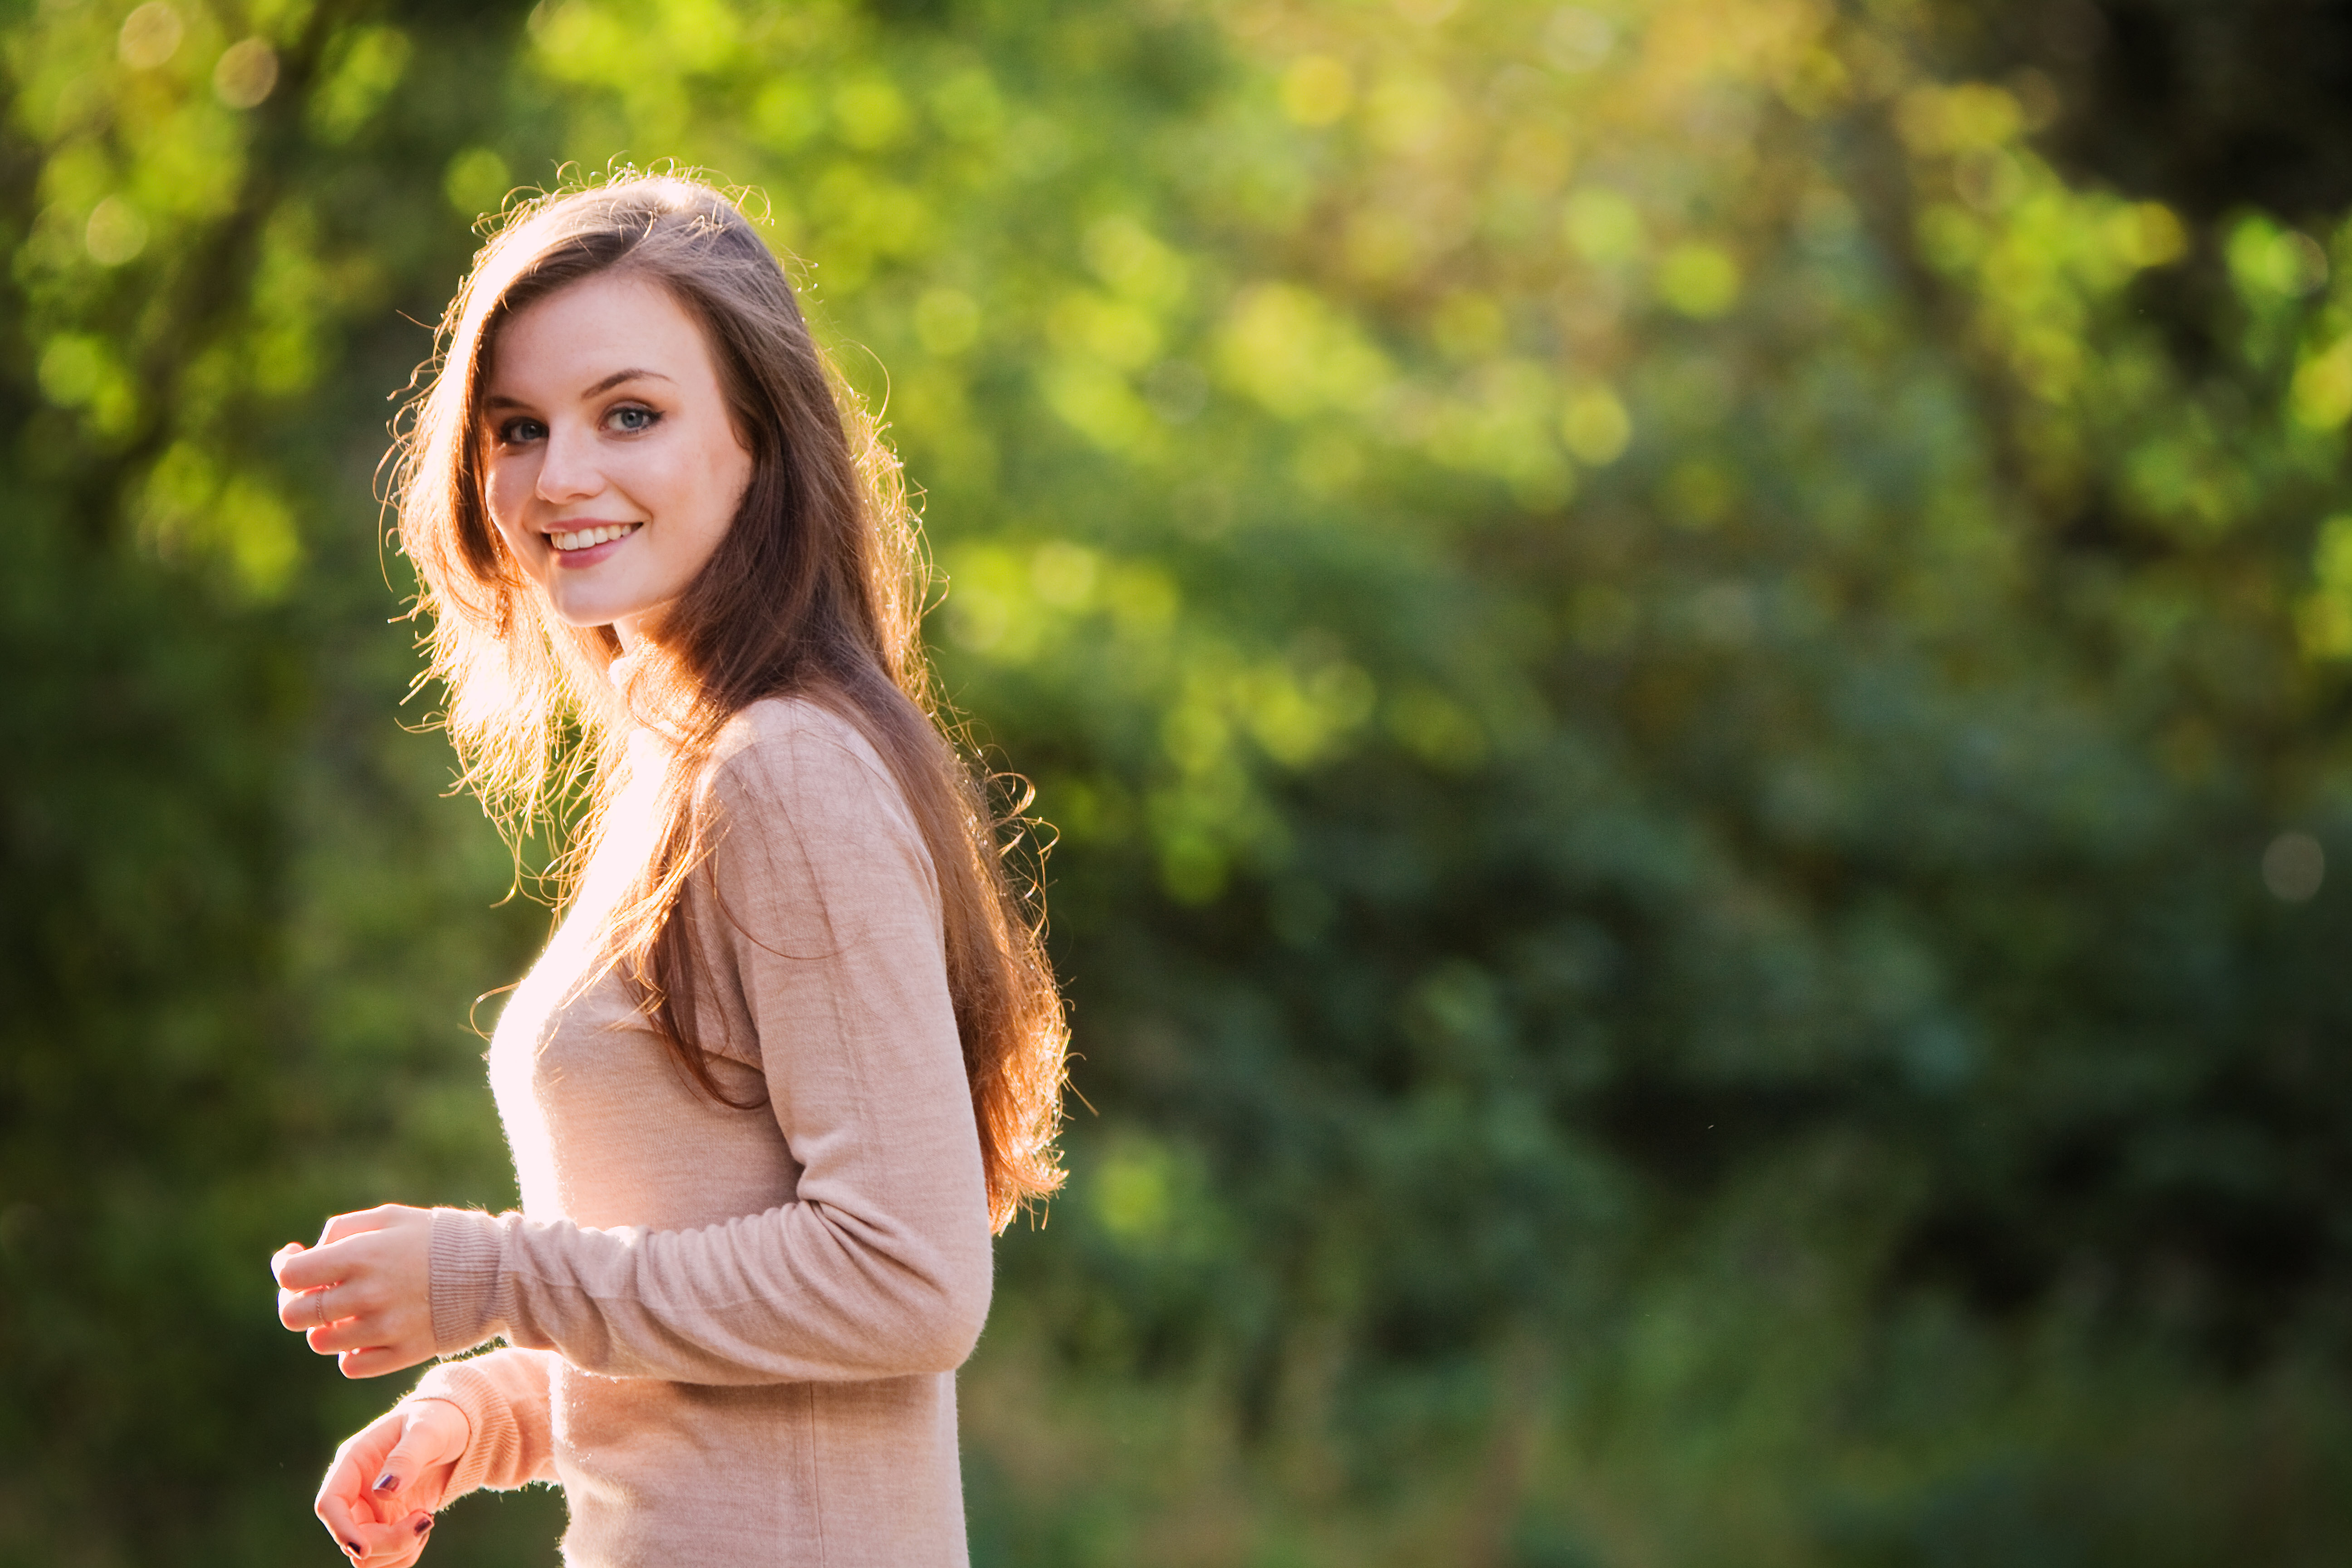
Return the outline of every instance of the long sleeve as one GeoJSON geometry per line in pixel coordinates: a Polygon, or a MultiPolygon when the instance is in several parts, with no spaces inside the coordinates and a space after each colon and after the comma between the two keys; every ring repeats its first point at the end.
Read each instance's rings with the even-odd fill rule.
{"type": "Polygon", "coordinates": [[[538,1351],[509,1349],[434,1366],[403,1404],[438,1399],[457,1406],[469,1424],[467,1445],[442,1496],[431,1505],[436,1510],[458,1496],[478,1489],[512,1489],[536,1480],[554,1480],[549,1356],[538,1351]]]}
{"type": "MultiPolygon", "coordinates": [[[[602,1228],[458,1210],[436,1211],[432,1294],[436,1333],[445,1352],[497,1335],[603,1375],[717,1384],[862,1379],[952,1370],[970,1352],[987,1312],[991,1235],[977,1135],[946,973],[937,879],[906,802],[872,752],[843,721],[804,703],[775,704],[716,770],[709,787],[718,844],[688,889],[710,1002],[697,1010],[701,1043],[757,1069],[799,1178],[792,1202],[698,1229],[602,1228]]],[[[698,1152],[681,1146],[668,1157],[691,1163],[698,1152]]]]}

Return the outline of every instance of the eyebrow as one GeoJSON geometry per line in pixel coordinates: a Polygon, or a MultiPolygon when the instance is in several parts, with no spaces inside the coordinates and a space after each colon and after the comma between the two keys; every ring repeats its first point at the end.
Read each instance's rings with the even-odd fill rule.
{"type": "MultiPolygon", "coordinates": [[[[641,368],[630,368],[614,373],[584,390],[581,395],[583,400],[595,397],[631,381],[647,379],[673,382],[673,378],[656,371],[641,368]]],[[[519,399],[493,395],[485,398],[484,407],[519,407],[526,405],[519,399]]]]}

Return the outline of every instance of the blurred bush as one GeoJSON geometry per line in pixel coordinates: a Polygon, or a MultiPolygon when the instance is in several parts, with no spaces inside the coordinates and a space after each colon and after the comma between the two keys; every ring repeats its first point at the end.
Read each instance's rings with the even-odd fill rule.
{"type": "MultiPolygon", "coordinates": [[[[2315,175],[2232,194],[2214,144],[2275,122],[2218,67],[2167,121],[2149,48],[2202,61],[2215,8],[1677,0],[1599,5],[1144,0],[1111,6],[548,0],[533,8],[22,0],[5,16],[5,447],[6,1075],[0,1079],[0,1562],[255,1563],[318,1551],[304,1500],[331,1444],[397,1390],[344,1386],[270,1321],[266,1253],[334,1210],[381,1201],[511,1201],[466,1005],[519,973],[547,919],[448,772],[426,716],[370,487],[390,406],[464,266],[475,215],[572,170],[673,159],[748,183],[850,379],[887,409],[948,586],[934,628],[949,686],[1055,825],[1054,933],[1079,1027],[1072,1188],[1047,1225],[1007,1238],[992,1331],[963,1383],[975,1559],[985,1563],[1876,1564],[2334,1562],[2347,1546],[2346,1122],[2343,713],[2352,650],[2352,232],[2315,175]]],[[[550,1561],[556,1505],[546,1495],[461,1506],[436,1561],[550,1561]]],[[[2238,64],[2298,58],[2279,5],[2238,64]]]]}

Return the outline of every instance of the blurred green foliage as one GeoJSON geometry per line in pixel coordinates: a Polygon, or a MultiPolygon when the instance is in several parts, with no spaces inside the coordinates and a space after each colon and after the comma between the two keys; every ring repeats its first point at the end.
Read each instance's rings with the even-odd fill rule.
{"type": "MultiPolygon", "coordinates": [[[[344,1385],[272,1322],[266,1254],[336,1209],[512,1199],[467,1005],[518,974],[546,926],[498,842],[402,697],[415,663],[372,489],[386,421],[488,208],[572,170],[674,160],[749,184],[850,379],[887,409],[949,589],[933,626],[949,687],[1059,829],[1052,908],[1082,1050],[1068,1196],[1003,1244],[995,1319],[962,1387],[976,1563],[1841,1565],[2335,1563],[2349,1545],[2347,900],[2326,861],[2352,843],[2342,725],[2352,651],[2352,231],[2325,216],[2115,192],[2041,151],[2066,100],[2050,74],[1987,62],[1988,15],[1919,0],[1133,0],[1129,5],[546,0],[531,9],[286,0],[13,0],[0,9],[5,657],[0,1145],[0,1563],[241,1563],[325,1556],[306,1501],[324,1456],[397,1388],[344,1385]]],[[[444,1563],[550,1561],[561,1505],[545,1494],[462,1504],[432,1549],[444,1563]]]]}

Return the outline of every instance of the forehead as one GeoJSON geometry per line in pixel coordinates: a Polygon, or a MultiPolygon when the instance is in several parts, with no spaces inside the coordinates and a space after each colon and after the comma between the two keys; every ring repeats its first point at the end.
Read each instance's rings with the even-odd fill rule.
{"type": "Polygon", "coordinates": [[[487,349],[487,384],[493,392],[549,396],[574,395],[618,370],[651,370],[685,384],[716,386],[716,372],[701,326],[666,287],[637,274],[604,272],[573,282],[518,310],[501,324],[487,349]]]}

